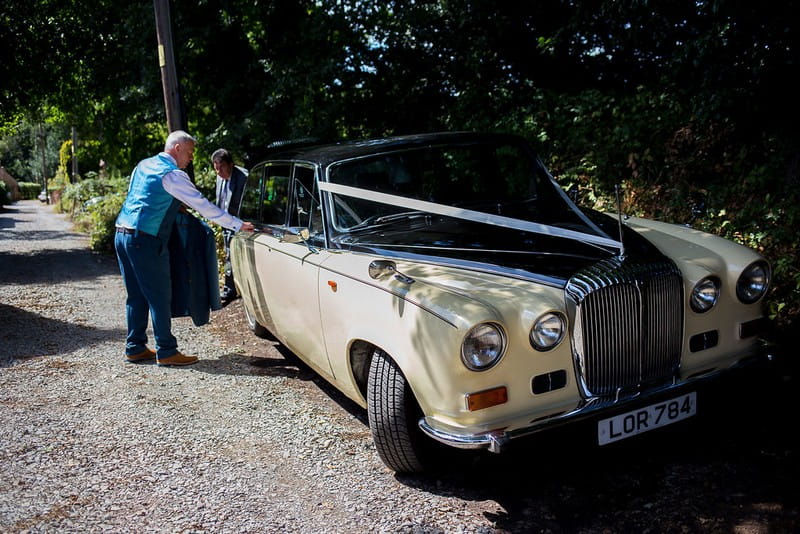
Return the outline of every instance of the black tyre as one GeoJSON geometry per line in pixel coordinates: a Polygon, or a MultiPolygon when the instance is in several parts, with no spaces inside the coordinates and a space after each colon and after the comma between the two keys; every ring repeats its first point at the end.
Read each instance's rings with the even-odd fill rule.
{"type": "Polygon", "coordinates": [[[368,415],[369,424],[378,454],[387,466],[399,473],[417,473],[425,471],[429,440],[417,425],[421,415],[421,411],[402,372],[389,355],[379,349],[374,351],[370,366],[367,393],[368,415]]]}
{"type": "Polygon", "coordinates": [[[246,301],[243,300],[243,307],[246,320],[248,326],[253,333],[257,336],[261,338],[270,338],[272,337],[268,330],[263,326],[259,324],[255,317],[247,305],[246,301]]]}

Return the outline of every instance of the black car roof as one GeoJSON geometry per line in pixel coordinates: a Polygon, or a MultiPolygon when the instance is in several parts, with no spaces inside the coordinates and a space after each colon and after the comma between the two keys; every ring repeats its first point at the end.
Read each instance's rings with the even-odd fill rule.
{"type": "Polygon", "coordinates": [[[305,139],[294,142],[277,143],[267,148],[259,159],[263,161],[278,160],[299,160],[311,162],[324,166],[337,161],[386,151],[446,144],[455,144],[508,141],[517,142],[524,141],[522,137],[510,134],[465,132],[438,132],[370,139],[344,141],[329,143],[321,143],[311,140],[305,139]]]}

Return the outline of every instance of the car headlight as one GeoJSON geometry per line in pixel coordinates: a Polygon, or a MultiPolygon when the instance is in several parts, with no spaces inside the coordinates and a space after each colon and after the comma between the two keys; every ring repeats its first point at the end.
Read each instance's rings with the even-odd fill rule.
{"type": "Polygon", "coordinates": [[[736,293],[740,301],[746,304],[752,304],[759,300],[766,292],[769,284],[770,270],[766,262],[762,261],[758,261],[747,267],[741,274],[737,282],[736,293]]]}
{"type": "Polygon", "coordinates": [[[472,328],[466,336],[462,344],[461,353],[463,363],[470,369],[474,371],[480,371],[488,369],[497,363],[504,353],[505,347],[505,336],[503,331],[498,324],[491,323],[482,323],[472,328]]]}
{"type": "Polygon", "coordinates": [[[566,322],[563,315],[553,312],[547,312],[536,319],[531,329],[529,336],[532,346],[539,351],[549,351],[560,343],[564,336],[566,326],[566,322]]]}
{"type": "Polygon", "coordinates": [[[720,280],[715,277],[706,277],[697,283],[692,290],[690,300],[690,305],[693,310],[698,313],[703,313],[708,311],[714,307],[718,299],[720,291],[720,280]]]}

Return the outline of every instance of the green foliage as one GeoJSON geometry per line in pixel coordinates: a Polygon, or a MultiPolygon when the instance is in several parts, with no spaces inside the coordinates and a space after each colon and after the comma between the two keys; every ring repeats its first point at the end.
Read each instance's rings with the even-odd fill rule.
{"type": "Polygon", "coordinates": [[[68,129],[66,125],[50,123],[51,117],[45,117],[39,112],[26,117],[15,116],[18,121],[13,126],[8,128],[5,136],[0,137],[0,162],[12,176],[19,180],[23,181],[43,183],[42,171],[44,165],[48,172],[53,172],[58,162],[58,147],[61,141],[67,134],[68,129]]]}
{"type": "Polygon", "coordinates": [[[85,178],[65,187],[61,202],[63,211],[70,212],[78,228],[88,232],[90,237],[90,247],[97,252],[113,253],[114,224],[127,192],[127,180],[118,173],[107,179],[101,179],[94,173],[88,173],[85,178]]]}
{"type": "Polygon", "coordinates": [[[216,194],[216,173],[211,165],[207,164],[195,169],[194,177],[196,186],[206,197],[213,202],[216,194]]]}
{"type": "Polygon", "coordinates": [[[80,223],[86,227],[90,238],[90,248],[94,251],[110,254],[114,254],[115,222],[125,198],[125,194],[117,191],[104,196],[98,202],[86,207],[79,219],[80,223]]]}
{"type": "Polygon", "coordinates": [[[6,204],[10,203],[10,193],[5,182],[0,179],[0,208],[6,204]]]}
{"type": "MultiPolygon", "coordinates": [[[[800,219],[798,104],[791,80],[798,78],[796,6],[791,2],[765,6],[729,0],[686,2],[496,2],[492,0],[422,0],[403,3],[353,0],[200,1],[171,1],[173,41],[191,134],[198,138],[194,178],[207,196],[213,196],[213,175],[207,158],[218,146],[230,149],[239,164],[251,165],[271,141],[308,136],[332,139],[444,130],[489,130],[521,133],[534,142],[562,185],[576,187],[582,204],[612,210],[614,185],[623,184],[626,212],[695,226],[761,250],[774,264],[774,281],[768,304],[779,325],[791,325],[800,313],[800,236],[793,231],[800,219]],[[695,217],[689,199],[705,199],[705,212],[695,217]]],[[[67,173],[56,174],[58,151],[73,124],[79,131],[78,157],[81,174],[97,170],[101,158],[112,172],[127,176],[137,161],[160,150],[166,135],[152,4],[89,0],[80,3],[37,0],[25,3],[0,3],[0,162],[17,178],[42,181],[42,156],[56,188],[63,187],[67,173]]],[[[93,185],[64,194],[76,216],[107,223],[108,216],[85,203],[93,185]]],[[[100,195],[114,212],[111,192],[100,195]]]]}
{"type": "Polygon", "coordinates": [[[29,200],[37,199],[42,189],[41,185],[37,183],[29,182],[17,182],[20,188],[22,199],[29,200]]]}
{"type": "Polygon", "coordinates": [[[70,139],[62,143],[59,149],[59,165],[57,171],[57,175],[63,176],[63,181],[66,186],[70,183],[70,179],[67,166],[71,159],[72,140],[70,139]]]}

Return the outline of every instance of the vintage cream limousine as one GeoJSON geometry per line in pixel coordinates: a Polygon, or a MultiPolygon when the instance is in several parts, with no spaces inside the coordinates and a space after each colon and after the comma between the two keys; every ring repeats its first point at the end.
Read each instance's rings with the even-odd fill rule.
{"type": "Polygon", "coordinates": [[[759,335],[764,325],[762,301],[771,279],[769,263],[753,250],[688,227],[579,209],[565,194],[524,139],[511,135],[446,133],[318,145],[303,143],[278,147],[250,171],[239,214],[256,225],[257,232],[236,234],[231,246],[232,263],[249,324],[255,334],[271,334],[355,402],[365,407],[378,453],[387,466],[401,473],[425,470],[431,443],[499,452],[509,441],[558,424],[590,418],[601,446],[696,415],[698,408],[697,384],[759,356],[759,335]]]}

